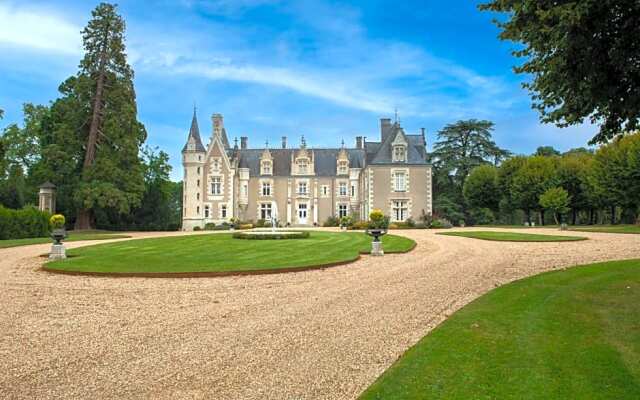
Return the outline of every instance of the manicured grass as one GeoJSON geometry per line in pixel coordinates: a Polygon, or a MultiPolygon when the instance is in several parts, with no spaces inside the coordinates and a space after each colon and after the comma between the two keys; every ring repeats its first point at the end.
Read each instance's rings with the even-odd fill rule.
{"type": "Polygon", "coordinates": [[[462,232],[449,232],[437,233],[441,235],[456,236],[472,238],[485,240],[496,241],[525,242],[547,242],[572,241],[587,240],[583,237],[534,234],[510,232],[480,231],[464,231],[462,232]]]}
{"type": "Polygon", "coordinates": [[[640,225],[596,225],[592,226],[585,226],[571,227],[570,229],[573,231],[596,232],[609,233],[639,234],[640,234],[640,225]]]}
{"type": "MultiPolygon", "coordinates": [[[[312,232],[309,238],[292,240],[251,240],[235,239],[228,233],[134,240],[67,250],[70,259],[48,263],[45,268],[82,272],[119,273],[168,273],[252,271],[315,266],[355,260],[362,253],[369,253],[372,239],[363,233],[342,233],[312,232]]],[[[413,240],[393,235],[385,235],[383,239],[383,249],[388,253],[408,251],[416,245],[413,240]]]]}
{"type": "MultiPolygon", "coordinates": [[[[72,241],[95,240],[101,240],[123,238],[129,238],[130,236],[123,234],[102,233],[99,231],[85,231],[76,233],[72,232],[68,232],[68,238],[64,240],[65,242],[72,241]]],[[[39,238],[11,239],[7,240],[0,240],[0,248],[7,248],[27,245],[48,243],[52,243],[52,239],[47,237],[41,237],[39,238]]]]}
{"type": "Polygon", "coordinates": [[[382,399],[388,400],[401,399],[502,399],[640,399],[640,279],[640,259],[596,264],[538,275],[495,289],[457,312],[409,350],[361,396],[361,400],[382,399]]]}

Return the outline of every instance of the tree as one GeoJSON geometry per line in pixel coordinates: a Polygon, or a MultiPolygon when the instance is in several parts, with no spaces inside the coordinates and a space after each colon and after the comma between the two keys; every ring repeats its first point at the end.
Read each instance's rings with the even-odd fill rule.
{"type": "Polygon", "coordinates": [[[501,195],[498,185],[498,169],[492,165],[482,165],[473,169],[466,180],[463,188],[463,192],[466,202],[473,208],[487,208],[493,211],[498,211],[501,195]]]}
{"type": "Polygon", "coordinates": [[[567,191],[559,187],[547,189],[540,197],[539,202],[542,207],[549,210],[553,213],[556,224],[562,223],[562,216],[569,211],[570,196],[567,191]]]}
{"type": "Polygon", "coordinates": [[[557,186],[557,178],[556,173],[557,163],[557,159],[548,157],[538,156],[533,156],[526,159],[523,165],[514,173],[511,189],[515,204],[527,214],[528,222],[531,222],[531,211],[536,210],[540,212],[540,223],[544,225],[544,208],[540,208],[539,197],[548,189],[557,186]]]}
{"type": "Polygon", "coordinates": [[[640,3],[636,0],[575,1],[571,0],[550,1],[528,0],[493,0],[478,7],[482,10],[507,13],[507,20],[495,22],[502,29],[499,38],[521,43],[524,47],[514,52],[514,56],[526,58],[522,65],[515,67],[516,73],[532,76],[533,80],[523,85],[531,94],[534,108],[539,111],[542,121],[554,123],[561,127],[580,124],[588,117],[593,124],[600,123],[600,130],[590,143],[605,142],[623,131],[630,131],[640,128],[640,40],[640,3]]]}
{"type": "Polygon", "coordinates": [[[24,127],[22,128],[15,124],[10,125],[4,130],[3,137],[4,141],[6,162],[10,165],[18,165],[23,168],[23,172],[27,173],[38,160],[41,153],[39,139],[41,131],[40,123],[42,119],[43,114],[47,112],[47,107],[41,106],[36,106],[28,103],[23,105],[24,121],[24,127]]]}
{"type": "Polygon", "coordinates": [[[557,150],[551,146],[541,146],[539,147],[538,147],[534,155],[539,156],[558,156],[562,154],[557,150]]]}
{"type": "Polygon", "coordinates": [[[55,176],[53,182],[62,181],[62,201],[69,211],[76,211],[75,229],[88,229],[95,226],[94,213],[98,209],[111,214],[127,214],[140,203],[144,192],[143,173],[138,151],[146,137],[145,127],[137,120],[137,111],[132,71],[126,60],[124,37],[125,23],[117,13],[115,5],[100,3],[92,13],[92,18],[82,32],[85,54],[80,63],[80,69],[77,75],[68,79],[59,87],[62,97],[53,103],[43,148],[43,162],[37,167],[39,175],[46,175],[51,170],[55,176]]]}
{"type": "Polygon", "coordinates": [[[472,169],[480,165],[493,163],[497,164],[509,155],[508,151],[499,148],[491,138],[491,132],[493,128],[493,122],[473,120],[461,121],[445,126],[438,134],[438,140],[434,146],[434,150],[431,155],[435,171],[434,176],[435,185],[438,195],[434,203],[442,204],[441,210],[447,212],[450,216],[457,217],[465,212],[464,205],[463,187],[469,173],[472,169]]]}
{"type": "Polygon", "coordinates": [[[585,209],[589,209],[593,207],[591,193],[592,188],[588,181],[589,172],[593,162],[593,155],[589,153],[569,153],[559,159],[557,174],[558,178],[558,185],[567,191],[571,200],[570,205],[572,213],[572,224],[576,225],[578,211],[585,209]]]}

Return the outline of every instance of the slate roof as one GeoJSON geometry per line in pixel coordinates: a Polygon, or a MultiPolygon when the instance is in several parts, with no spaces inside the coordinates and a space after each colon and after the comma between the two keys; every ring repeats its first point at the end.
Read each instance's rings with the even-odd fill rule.
{"type": "MultiPolygon", "coordinates": [[[[307,149],[314,154],[315,176],[337,176],[337,158],[341,148],[328,148],[326,149],[307,149]]],[[[250,176],[260,176],[260,157],[265,149],[229,149],[229,155],[231,158],[236,151],[239,157],[238,168],[250,168],[250,176]]],[[[273,176],[291,176],[291,162],[292,158],[299,149],[295,148],[289,148],[287,149],[271,149],[269,150],[273,159],[273,176]]],[[[365,151],[362,149],[345,149],[348,155],[350,168],[364,168],[365,164],[365,151]]]]}
{"type": "Polygon", "coordinates": [[[367,164],[372,165],[380,165],[395,164],[392,160],[392,144],[398,135],[404,136],[405,140],[408,144],[407,149],[407,162],[401,164],[412,165],[424,165],[428,164],[426,154],[426,147],[422,135],[406,135],[398,123],[394,123],[391,130],[391,134],[387,135],[383,142],[365,142],[367,164]]]}
{"type": "MultiPolygon", "coordinates": [[[[195,109],[194,111],[191,126],[186,144],[183,148],[183,152],[187,151],[187,147],[189,140],[193,137],[195,141],[196,147],[196,151],[207,152],[201,141],[199,129],[195,109]]],[[[226,133],[224,137],[226,140],[226,133]]]]}

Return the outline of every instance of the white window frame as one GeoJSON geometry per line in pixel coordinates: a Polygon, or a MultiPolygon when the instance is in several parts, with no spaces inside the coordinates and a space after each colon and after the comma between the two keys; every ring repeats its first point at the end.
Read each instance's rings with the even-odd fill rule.
{"type": "Polygon", "coordinates": [[[396,162],[406,162],[406,152],[407,154],[406,146],[402,145],[395,145],[393,149],[393,161],[396,162]]]}
{"type": "Polygon", "coordinates": [[[222,177],[218,176],[215,176],[211,177],[211,194],[215,196],[223,195],[222,194],[222,177]]]}
{"type": "Polygon", "coordinates": [[[272,196],[272,187],[271,182],[262,182],[261,189],[261,195],[267,197],[272,196]]]}
{"type": "Polygon", "coordinates": [[[408,204],[408,200],[393,200],[392,205],[392,217],[394,222],[403,222],[407,220],[409,212],[408,204]]]}
{"type": "Polygon", "coordinates": [[[305,181],[301,181],[297,183],[297,194],[302,195],[308,195],[309,191],[308,184],[309,183],[305,181]],[[304,190],[300,190],[303,188],[304,188],[304,190]]]}
{"type": "Polygon", "coordinates": [[[205,205],[204,211],[205,215],[204,214],[205,218],[209,218],[210,214],[210,207],[209,205],[205,205]]]}
{"type": "Polygon", "coordinates": [[[348,206],[347,204],[339,204],[338,207],[338,217],[341,218],[349,215],[349,211],[348,206]]]}
{"type": "Polygon", "coordinates": [[[268,160],[263,160],[261,163],[261,174],[264,175],[272,175],[272,162],[268,160]]]}
{"type": "Polygon", "coordinates": [[[296,161],[297,168],[298,172],[298,174],[303,175],[308,175],[309,173],[309,160],[305,158],[301,158],[296,161]]]}
{"type": "Polygon", "coordinates": [[[271,219],[272,215],[272,207],[271,203],[260,203],[259,214],[261,218],[259,219],[267,220],[271,219]]]}
{"type": "Polygon", "coordinates": [[[348,173],[348,161],[339,161],[338,166],[338,175],[347,175],[348,173]]]}
{"type": "Polygon", "coordinates": [[[222,204],[220,210],[220,214],[222,219],[226,219],[227,217],[227,206],[226,204],[222,204]]]}
{"type": "Polygon", "coordinates": [[[322,197],[326,197],[330,196],[330,189],[328,185],[322,185],[321,190],[321,195],[322,197]]]}
{"type": "Polygon", "coordinates": [[[407,190],[407,177],[405,172],[403,171],[395,171],[393,175],[394,183],[393,182],[395,192],[406,192],[407,190]]]}
{"type": "Polygon", "coordinates": [[[345,182],[339,182],[339,186],[338,184],[339,190],[339,196],[345,197],[348,196],[348,190],[347,183],[345,182]]]}

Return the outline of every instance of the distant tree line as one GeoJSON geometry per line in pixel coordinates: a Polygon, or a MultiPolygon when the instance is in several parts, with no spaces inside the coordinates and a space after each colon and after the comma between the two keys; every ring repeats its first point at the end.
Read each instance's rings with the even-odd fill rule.
{"type": "Polygon", "coordinates": [[[147,135],[144,125],[138,121],[136,98],[133,82],[133,71],[126,60],[124,32],[125,23],[112,4],[100,3],[92,13],[92,18],[82,32],[85,53],[76,75],[70,77],[59,86],[60,96],[47,106],[24,104],[24,123],[20,126],[14,123],[4,129],[0,138],[0,204],[13,209],[37,203],[38,186],[47,180],[57,185],[57,211],[65,215],[69,224],[79,229],[103,228],[114,229],[171,230],[178,229],[181,222],[182,184],[169,181],[170,167],[166,153],[145,146],[147,135]]]}
{"type": "Polygon", "coordinates": [[[638,221],[640,201],[640,133],[621,135],[594,151],[581,148],[562,153],[548,146],[538,148],[535,154],[512,156],[496,147],[487,131],[491,129],[491,124],[484,121],[462,121],[441,131],[433,153],[435,196],[434,209],[437,216],[446,218],[456,224],[519,224],[526,222],[542,225],[552,222],[559,223],[566,214],[565,222],[573,224],[618,223],[633,223],[638,221]],[[475,152],[470,157],[469,148],[475,152]]]}

